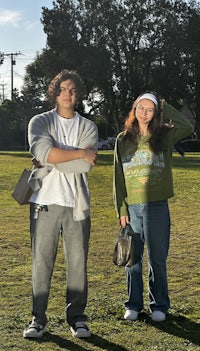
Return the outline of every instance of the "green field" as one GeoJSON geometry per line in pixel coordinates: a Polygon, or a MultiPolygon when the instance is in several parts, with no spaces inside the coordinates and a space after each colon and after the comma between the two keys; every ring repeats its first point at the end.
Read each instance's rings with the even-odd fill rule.
{"type": "Polygon", "coordinates": [[[59,249],[53,277],[48,309],[48,332],[40,341],[23,339],[22,334],[24,327],[31,319],[31,258],[29,234],[29,206],[20,206],[12,199],[11,194],[15,183],[23,168],[31,167],[31,159],[28,153],[12,152],[0,152],[0,192],[1,196],[0,221],[0,264],[1,268],[0,283],[0,351],[12,350],[17,351],[56,351],[60,350],[77,351],[95,350],[122,351],[151,351],[155,350],[166,351],[193,351],[200,350],[200,178],[200,153],[186,153],[185,159],[174,153],[173,160],[173,166],[175,197],[170,200],[171,220],[171,243],[168,261],[169,289],[171,301],[171,308],[167,320],[161,323],[153,323],[149,317],[148,308],[147,281],[147,264],[146,251],[144,259],[145,309],[136,323],[123,320],[124,308],[123,304],[126,298],[126,289],[124,269],[116,267],[112,262],[112,253],[118,230],[118,224],[112,201],[112,164],[113,156],[112,151],[99,152],[97,165],[89,174],[92,201],[91,205],[92,227],[88,267],[89,289],[89,299],[86,313],[88,317],[88,324],[92,333],[91,339],[85,340],[78,340],[73,338],[65,321],[65,276],[66,272],[61,243],[59,249]]]}

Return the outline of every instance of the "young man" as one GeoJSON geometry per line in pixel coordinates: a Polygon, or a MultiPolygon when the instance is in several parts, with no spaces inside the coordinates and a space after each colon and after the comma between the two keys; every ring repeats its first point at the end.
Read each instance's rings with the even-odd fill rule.
{"type": "Polygon", "coordinates": [[[51,281],[60,233],[62,236],[64,251],[68,269],[66,296],[66,319],[69,324],[73,336],[80,338],[89,337],[90,333],[84,313],[87,301],[87,268],[88,246],[90,234],[90,198],[87,177],[87,173],[95,164],[97,153],[98,131],[94,123],[75,112],[75,105],[82,96],[85,88],[80,77],[75,71],[62,70],[50,83],[48,90],[49,97],[56,107],[49,111],[33,117],[29,123],[28,136],[31,153],[35,159],[38,167],[33,171],[30,180],[31,187],[34,191],[30,199],[30,226],[32,250],[32,292],[33,296],[32,307],[33,320],[23,333],[24,338],[34,338],[41,337],[46,331],[47,318],[46,313],[51,281]]]}

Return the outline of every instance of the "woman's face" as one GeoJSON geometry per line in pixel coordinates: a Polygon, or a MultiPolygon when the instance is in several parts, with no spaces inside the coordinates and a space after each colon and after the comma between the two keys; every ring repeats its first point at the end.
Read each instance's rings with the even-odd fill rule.
{"type": "Polygon", "coordinates": [[[148,125],[153,118],[154,116],[155,109],[155,105],[151,100],[147,99],[141,99],[136,106],[135,114],[136,118],[137,119],[140,126],[143,125],[148,125]]]}

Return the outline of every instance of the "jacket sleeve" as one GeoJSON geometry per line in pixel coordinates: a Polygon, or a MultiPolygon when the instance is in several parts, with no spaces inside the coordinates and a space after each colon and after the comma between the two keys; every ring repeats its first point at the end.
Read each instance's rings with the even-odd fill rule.
{"type": "Polygon", "coordinates": [[[43,165],[47,164],[47,161],[49,153],[51,149],[55,144],[53,137],[49,131],[50,129],[50,124],[49,120],[46,116],[45,114],[41,115],[37,115],[33,117],[32,118],[29,123],[28,128],[28,135],[29,149],[31,154],[43,165]]]}
{"type": "MultiPolygon", "coordinates": [[[[97,127],[93,121],[87,120],[87,122],[84,129],[82,130],[78,146],[78,148],[83,149],[91,145],[93,146],[92,148],[93,150],[97,150],[98,146],[98,131],[97,127]]],[[[77,159],[79,160],[74,160],[56,164],[52,165],[59,171],[65,173],[73,173],[78,174],[85,173],[89,172],[92,167],[91,164],[81,159],[77,159]]]]}
{"type": "Polygon", "coordinates": [[[113,198],[115,207],[118,217],[123,216],[127,216],[128,214],[128,209],[126,201],[127,194],[126,189],[124,175],[121,157],[119,135],[116,140],[114,152],[114,159],[113,188],[113,198]]]}
{"type": "Polygon", "coordinates": [[[172,139],[172,143],[175,144],[176,143],[193,132],[193,128],[192,126],[186,117],[180,112],[170,105],[164,101],[163,106],[163,123],[167,122],[171,121],[171,122],[173,126],[171,129],[171,133],[170,134],[172,139]]]}

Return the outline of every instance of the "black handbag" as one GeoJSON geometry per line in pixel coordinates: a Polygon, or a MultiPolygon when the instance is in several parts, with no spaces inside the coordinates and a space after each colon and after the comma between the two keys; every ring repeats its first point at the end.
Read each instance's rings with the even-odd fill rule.
{"type": "Polygon", "coordinates": [[[20,205],[23,205],[28,204],[28,201],[33,192],[28,182],[29,176],[30,178],[31,170],[29,169],[24,169],[21,174],[15,186],[12,196],[20,205]]]}
{"type": "Polygon", "coordinates": [[[120,228],[117,239],[114,249],[113,256],[113,263],[117,265],[118,266],[131,266],[135,263],[134,260],[134,232],[130,224],[128,223],[125,228],[120,228]]]}

